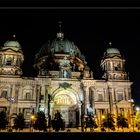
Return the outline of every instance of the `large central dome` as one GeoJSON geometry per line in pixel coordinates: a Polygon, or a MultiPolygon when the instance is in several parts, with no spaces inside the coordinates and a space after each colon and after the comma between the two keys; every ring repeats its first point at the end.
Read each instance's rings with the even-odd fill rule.
{"type": "Polygon", "coordinates": [[[61,32],[59,33],[57,33],[57,38],[53,39],[55,40],[49,41],[42,46],[39,52],[36,56],[36,59],[38,59],[44,56],[52,55],[57,54],[68,54],[68,55],[77,57],[84,61],[84,57],[81,53],[77,46],[74,44],[75,43],[69,40],[64,38],[64,34],[61,32]]]}
{"type": "Polygon", "coordinates": [[[58,32],[56,38],[52,40],[50,40],[41,47],[40,51],[36,54],[35,58],[35,62],[34,67],[38,69],[40,71],[56,70],[59,71],[61,66],[60,66],[62,61],[66,61],[69,62],[70,65],[68,66],[71,68],[73,67],[75,71],[83,71],[86,64],[85,57],[81,53],[77,46],[73,42],[69,40],[64,38],[64,34],[62,32],[58,32]]]}

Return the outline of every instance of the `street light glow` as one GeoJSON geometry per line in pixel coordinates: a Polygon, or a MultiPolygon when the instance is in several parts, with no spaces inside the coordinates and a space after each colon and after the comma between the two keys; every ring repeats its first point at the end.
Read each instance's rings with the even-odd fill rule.
{"type": "Polygon", "coordinates": [[[106,117],[103,115],[102,118],[103,119],[106,117]]]}
{"type": "Polygon", "coordinates": [[[31,117],[32,121],[35,117],[33,114],[31,117]]]}
{"type": "Polygon", "coordinates": [[[138,107],[136,107],[136,111],[140,111],[140,108],[138,107]]]}

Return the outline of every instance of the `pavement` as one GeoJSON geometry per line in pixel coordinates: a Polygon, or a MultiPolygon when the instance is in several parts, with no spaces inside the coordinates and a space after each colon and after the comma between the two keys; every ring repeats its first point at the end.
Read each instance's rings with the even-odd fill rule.
{"type": "MultiPolygon", "coordinates": [[[[116,127],[116,131],[110,131],[112,130],[107,131],[109,130],[107,128],[105,132],[136,132],[140,132],[140,131],[137,130],[139,129],[135,128],[134,129],[132,128],[124,128],[123,131],[120,127],[119,129],[117,128],[116,127]]],[[[65,130],[61,130],[58,132],[82,132],[80,127],[78,128],[65,128],[65,130]]],[[[34,129],[26,128],[22,130],[20,132],[41,132],[45,132],[43,131],[36,130],[34,129]]],[[[93,130],[95,131],[90,131],[90,128],[86,128],[88,129],[84,130],[84,132],[101,132],[100,129],[101,128],[97,128],[93,130]]],[[[47,132],[54,132],[56,131],[51,128],[50,130],[47,130],[47,132]]],[[[1,132],[9,132],[6,130],[1,130],[1,132]]],[[[12,132],[18,132],[20,131],[17,131],[15,131],[13,128],[12,132]]]]}

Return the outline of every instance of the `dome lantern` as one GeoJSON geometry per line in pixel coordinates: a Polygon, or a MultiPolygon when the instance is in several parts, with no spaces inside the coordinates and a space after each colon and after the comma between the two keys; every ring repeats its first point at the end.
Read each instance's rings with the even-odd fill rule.
{"type": "Polygon", "coordinates": [[[113,48],[112,46],[112,42],[109,42],[109,48],[107,48],[106,53],[107,54],[120,54],[120,52],[117,48],[113,48]]]}
{"type": "Polygon", "coordinates": [[[19,48],[20,50],[21,46],[20,44],[17,40],[16,42],[16,35],[14,34],[13,33],[12,40],[9,40],[4,43],[4,47],[6,47],[19,48]]]}
{"type": "Polygon", "coordinates": [[[58,22],[59,26],[59,32],[57,34],[57,38],[61,39],[62,41],[64,37],[64,34],[61,30],[62,25],[62,21],[60,21],[58,22]]]}

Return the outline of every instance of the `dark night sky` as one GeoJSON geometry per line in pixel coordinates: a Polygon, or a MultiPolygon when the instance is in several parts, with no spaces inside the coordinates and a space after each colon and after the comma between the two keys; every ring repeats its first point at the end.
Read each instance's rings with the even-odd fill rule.
{"type": "Polygon", "coordinates": [[[140,43],[140,10],[134,9],[93,9],[74,9],[40,9],[36,10],[32,9],[28,10],[28,9],[9,10],[5,9],[5,10],[0,9],[0,43],[2,46],[4,42],[12,38],[12,34],[16,34],[16,38],[20,43],[22,47],[25,59],[23,65],[23,70],[24,76],[35,76],[36,73],[32,66],[34,61],[34,57],[44,43],[49,39],[55,38],[58,30],[58,21],[62,20],[62,30],[64,31],[65,37],[74,42],[85,56],[89,66],[93,70],[94,78],[100,79],[101,73],[100,62],[103,56],[104,51],[107,49],[109,41],[112,41],[112,47],[117,47],[124,56],[126,60],[126,68],[128,72],[129,70],[130,80],[134,83],[132,87],[133,97],[137,105],[140,105],[140,70],[139,66],[140,62],[140,55],[139,51],[140,43]]]}

